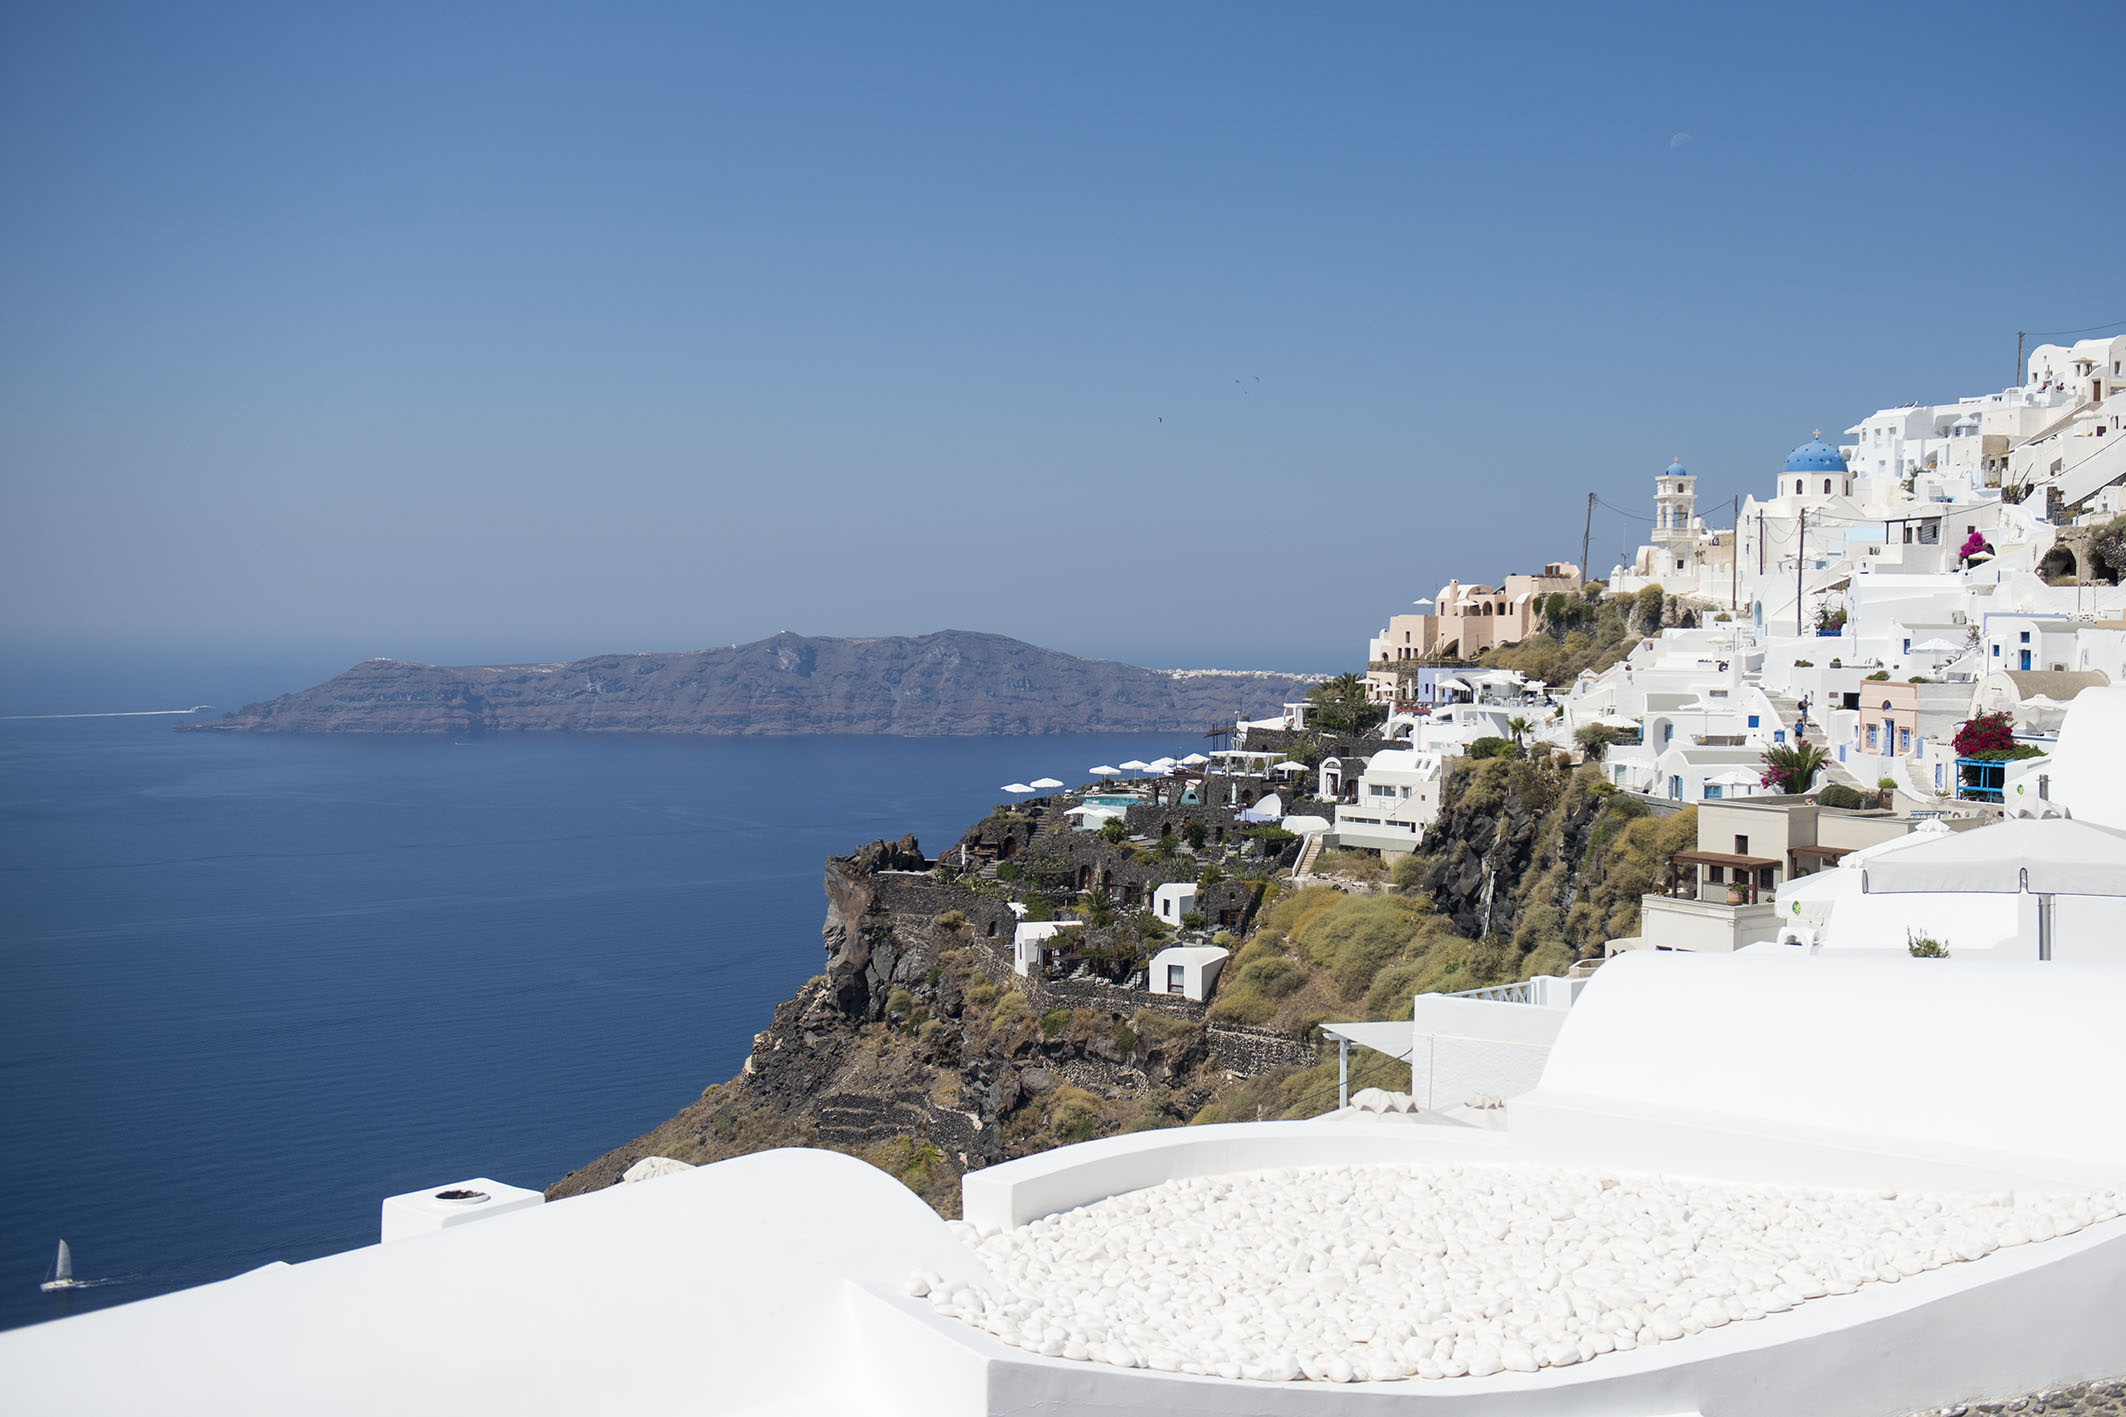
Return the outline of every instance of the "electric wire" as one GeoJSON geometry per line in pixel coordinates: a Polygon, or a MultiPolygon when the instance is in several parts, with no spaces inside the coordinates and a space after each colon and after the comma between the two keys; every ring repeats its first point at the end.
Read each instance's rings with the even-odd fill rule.
{"type": "Polygon", "coordinates": [[[2121,320],[2075,330],[2055,331],[2026,331],[2021,333],[2027,337],[2036,338],[2044,338],[2063,337],[2094,332],[2126,325],[2126,320],[2121,320]]]}

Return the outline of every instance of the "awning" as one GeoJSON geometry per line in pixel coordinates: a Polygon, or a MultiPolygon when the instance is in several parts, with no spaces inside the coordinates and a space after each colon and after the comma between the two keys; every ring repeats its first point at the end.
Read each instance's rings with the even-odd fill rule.
{"type": "Polygon", "coordinates": [[[1815,845],[1802,845],[1789,848],[1789,855],[1800,857],[1810,857],[1826,860],[1836,860],[1850,854],[1853,848],[1846,848],[1815,845]]]}
{"type": "Polygon", "coordinates": [[[1400,1021],[1331,1023],[1321,1025],[1324,1034],[1385,1054],[1400,1061],[1410,1060],[1414,1046],[1414,1025],[1409,1019],[1400,1021]]]}
{"type": "Polygon", "coordinates": [[[2126,832],[2067,818],[2013,819],[1920,843],[1867,865],[1863,888],[1870,892],[1967,892],[2126,896],[2126,832]]]}

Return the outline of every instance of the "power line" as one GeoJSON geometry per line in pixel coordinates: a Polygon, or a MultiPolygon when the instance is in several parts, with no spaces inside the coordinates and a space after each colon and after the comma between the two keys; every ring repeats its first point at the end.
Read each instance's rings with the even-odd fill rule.
{"type": "Polygon", "coordinates": [[[2075,330],[2024,332],[2038,338],[2062,337],[2089,333],[2126,325],[2126,320],[2121,320],[2075,330]]]}
{"type": "Polygon", "coordinates": [[[1597,497],[1597,504],[1606,510],[1629,519],[1650,524],[1654,522],[1655,518],[1638,513],[1631,512],[1613,505],[1597,497]]]}

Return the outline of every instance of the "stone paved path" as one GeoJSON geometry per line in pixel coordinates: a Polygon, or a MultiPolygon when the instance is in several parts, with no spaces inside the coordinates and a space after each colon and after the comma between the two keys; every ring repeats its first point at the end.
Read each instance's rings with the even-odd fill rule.
{"type": "Polygon", "coordinates": [[[1987,1402],[1928,1409],[1911,1417],[2025,1417],[2031,1414],[2051,1414],[2058,1417],[2126,1417],[2126,1377],[2093,1383],[2068,1385],[1997,1402],[1987,1402]]]}

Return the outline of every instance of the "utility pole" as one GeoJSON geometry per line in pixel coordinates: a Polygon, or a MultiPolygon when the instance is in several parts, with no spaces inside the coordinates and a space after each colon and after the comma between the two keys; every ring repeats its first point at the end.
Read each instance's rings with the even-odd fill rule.
{"type": "Polygon", "coordinates": [[[1806,512],[1804,507],[1797,512],[1797,559],[1796,582],[1797,595],[1796,616],[1796,637],[1803,635],[1802,617],[1803,609],[1803,575],[1805,544],[1805,524],[1806,512]]]}
{"type": "Polygon", "coordinates": [[[1590,547],[1592,513],[1597,500],[1595,491],[1588,494],[1579,571],[1582,577],[1583,588],[1590,578],[1587,561],[1590,547]]]}
{"type": "Polygon", "coordinates": [[[1731,613],[1739,611],[1739,493],[1732,498],[1731,523],[1733,530],[1731,537],[1731,588],[1730,609],[1731,613]]]}
{"type": "Polygon", "coordinates": [[[1758,517],[1758,535],[1757,540],[1759,565],[1758,574],[1761,579],[1765,569],[1765,513],[1760,510],[1758,517]]]}
{"type": "Polygon", "coordinates": [[[2018,330],[2018,347],[2015,376],[2010,387],[2020,387],[2024,381],[2024,344],[2026,332],[2018,330]]]}

